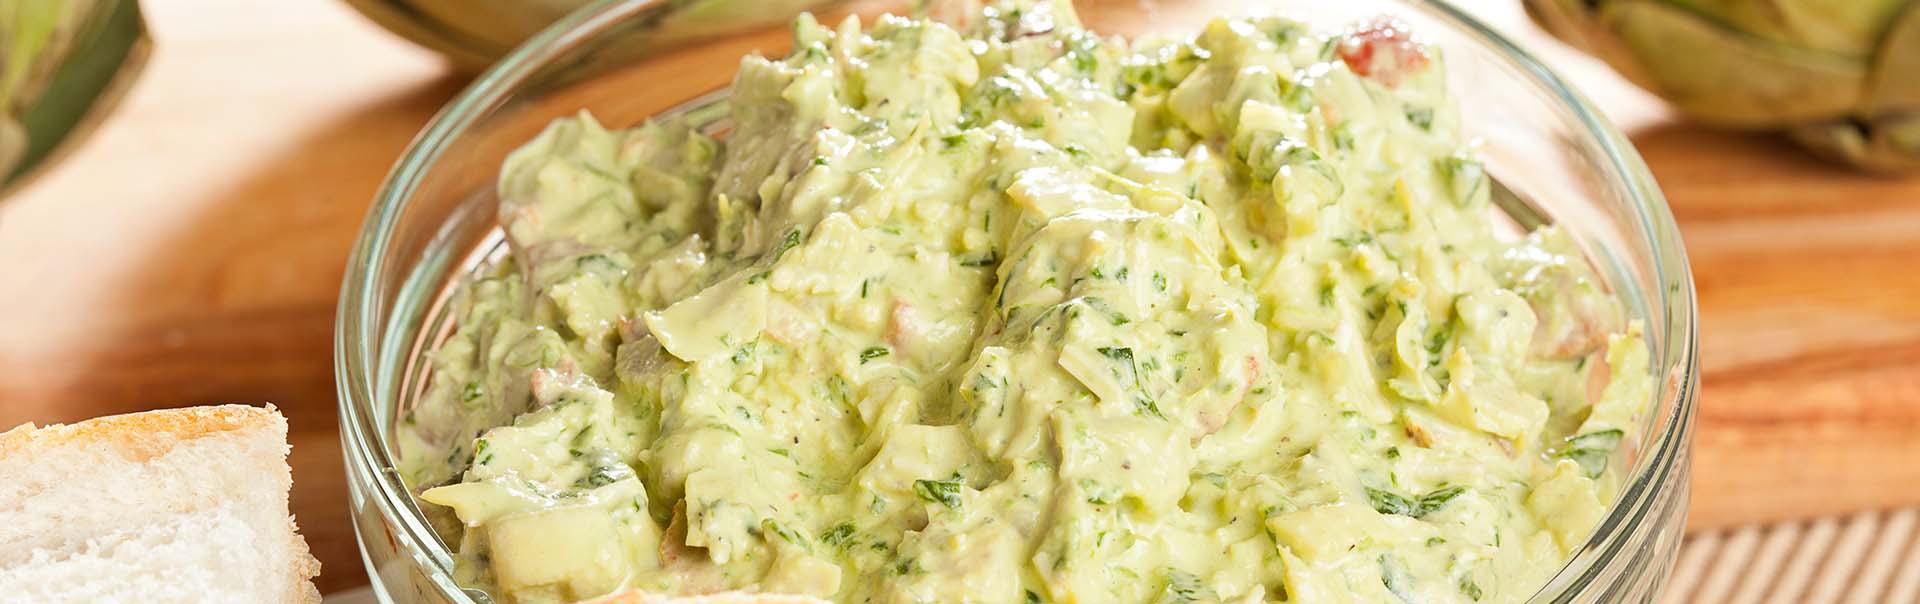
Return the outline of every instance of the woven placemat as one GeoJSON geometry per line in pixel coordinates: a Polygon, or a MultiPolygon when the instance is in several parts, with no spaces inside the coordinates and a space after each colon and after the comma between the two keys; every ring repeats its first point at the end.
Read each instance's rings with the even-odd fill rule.
{"type": "Polygon", "coordinates": [[[1684,545],[1663,600],[1664,604],[1920,604],[1920,507],[1784,524],[1742,527],[1693,535],[1684,545]]]}

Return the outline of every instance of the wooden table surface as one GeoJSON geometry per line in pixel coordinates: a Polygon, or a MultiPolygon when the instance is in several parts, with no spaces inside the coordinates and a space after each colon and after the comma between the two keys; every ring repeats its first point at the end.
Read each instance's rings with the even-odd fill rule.
{"type": "MultiPolygon", "coordinates": [[[[86,145],[0,209],[0,428],[24,421],[65,422],[103,414],[194,404],[272,401],[291,419],[294,511],[324,569],[323,592],[365,583],[347,514],[335,415],[331,346],[335,299],[347,250],[378,182],[410,137],[463,82],[438,60],[380,31],[330,0],[148,0],[147,9],[157,51],[126,102],[86,145]]],[[[1920,503],[1920,275],[1920,182],[1861,176],[1818,163],[1772,137],[1711,132],[1675,122],[1664,107],[1591,62],[1545,40],[1508,0],[1469,3],[1562,69],[1629,131],[1664,186],[1684,231],[1700,294],[1704,371],[1693,474],[1692,525],[1703,527],[1920,503]]]]}

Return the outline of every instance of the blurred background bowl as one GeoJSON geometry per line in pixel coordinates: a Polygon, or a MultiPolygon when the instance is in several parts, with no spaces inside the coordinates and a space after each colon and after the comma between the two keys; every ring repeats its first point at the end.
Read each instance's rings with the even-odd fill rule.
{"type": "MultiPolygon", "coordinates": [[[[445,55],[464,71],[478,72],[505,55],[522,42],[574,10],[594,2],[590,0],[347,0],[354,8],[382,26],[414,42],[445,55]]],[[[844,0],[670,0],[661,2],[644,34],[630,41],[636,50],[669,48],[700,39],[773,25],[805,10],[822,8],[844,0]]]]}

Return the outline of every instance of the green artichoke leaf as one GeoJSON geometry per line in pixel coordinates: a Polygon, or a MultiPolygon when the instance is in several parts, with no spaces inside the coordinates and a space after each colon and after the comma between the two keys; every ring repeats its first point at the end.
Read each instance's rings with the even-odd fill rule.
{"type": "Polygon", "coordinates": [[[1601,40],[1608,37],[1608,33],[1601,30],[1601,24],[1596,20],[1586,0],[1528,0],[1521,4],[1530,18],[1557,38],[1575,47],[1592,53],[1601,40]]]}
{"type": "Polygon", "coordinates": [[[58,64],[67,41],[56,34],[79,12],[63,2],[30,1],[0,3],[0,113],[11,113],[13,107],[28,104],[44,85],[48,75],[58,64]]]}
{"type": "Polygon", "coordinates": [[[1889,23],[1908,4],[1908,0],[1669,0],[1671,4],[1697,13],[1723,24],[1729,29],[1745,33],[1780,45],[1839,55],[1864,61],[1870,58],[1889,23]]]}
{"type": "Polygon", "coordinates": [[[1795,141],[1823,156],[1873,171],[1888,173],[1911,173],[1920,171],[1920,114],[1905,114],[1870,120],[1838,120],[1799,126],[1787,131],[1795,141]]]}
{"type": "Polygon", "coordinates": [[[1778,44],[1728,28],[1699,14],[1657,0],[1626,0],[1602,5],[1600,17],[1612,25],[1637,59],[1640,75],[1659,93],[1697,119],[1726,126],[1760,128],[1827,119],[1852,114],[1861,104],[1867,77],[1867,62],[1778,44]]]}
{"type": "Polygon", "coordinates": [[[1869,83],[1867,110],[1876,113],[1920,112],[1920,2],[1915,2],[1896,18],[1883,36],[1878,54],[1873,65],[1873,80],[1869,83]]]}

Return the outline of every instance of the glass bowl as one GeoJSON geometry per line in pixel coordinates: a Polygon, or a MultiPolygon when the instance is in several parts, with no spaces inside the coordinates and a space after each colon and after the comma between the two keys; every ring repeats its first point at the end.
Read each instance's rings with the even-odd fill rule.
{"type": "MultiPolygon", "coordinates": [[[[336,328],[336,366],[343,438],[356,530],[375,590],[385,601],[409,603],[486,603],[487,595],[454,584],[452,554],[430,526],[396,467],[391,427],[424,384],[420,355],[448,330],[444,301],[452,285],[498,249],[493,182],[504,156],[554,119],[588,109],[604,124],[625,126],[671,112],[695,111],[695,119],[720,122],[720,95],[743,53],[784,54],[788,33],[784,26],[737,34],[664,53],[636,50],[635,40],[672,0],[605,0],[559,21],[501,61],[449,104],[411,145],[380,191],[349,259],[336,328]]],[[[1672,566],[1682,537],[1688,489],[1690,431],[1698,379],[1696,313],[1692,281],[1675,223],[1648,169],[1626,139],[1579,94],[1521,49],[1458,9],[1432,0],[1374,0],[1334,3],[1300,0],[1274,2],[1083,0],[1078,8],[1090,27],[1107,34],[1187,33],[1214,16],[1279,13],[1331,29],[1386,12],[1411,22],[1420,36],[1441,49],[1467,134],[1481,139],[1488,170],[1498,181],[1508,214],[1521,224],[1542,219],[1563,225],[1584,248],[1629,315],[1645,322],[1656,385],[1646,426],[1618,453],[1629,472],[1594,535],[1532,600],[1538,602],[1653,602],[1672,566]]],[[[912,0],[868,0],[841,8],[866,15],[904,11],[912,0]]]]}

